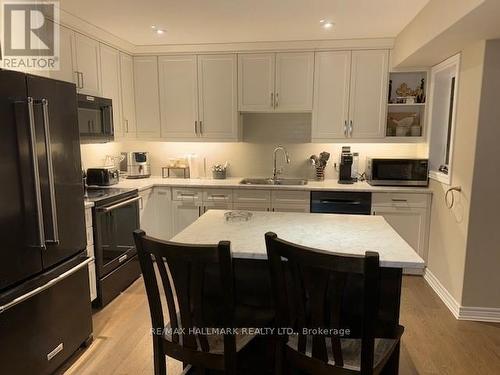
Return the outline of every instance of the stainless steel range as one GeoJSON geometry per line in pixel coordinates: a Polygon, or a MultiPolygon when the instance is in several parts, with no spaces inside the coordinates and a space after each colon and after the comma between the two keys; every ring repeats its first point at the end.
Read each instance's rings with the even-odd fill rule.
{"type": "Polygon", "coordinates": [[[137,189],[109,188],[101,188],[89,187],[87,191],[88,200],[94,202],[93,213],[94,246],[96,262],[97,284],[97,298],[94,304],[99,307],[105,306],[140,276],[140,268],[137,256],[132,233],[139,228],[139,198],[137,189]]]}

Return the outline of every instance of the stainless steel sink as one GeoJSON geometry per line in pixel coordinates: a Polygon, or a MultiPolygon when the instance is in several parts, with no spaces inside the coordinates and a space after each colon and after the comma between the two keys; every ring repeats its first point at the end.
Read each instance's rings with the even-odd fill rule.
{"type": "Polygon", "coordinates": [[[288,178],[280,178],[276,179],[268,178],[246,178],[242,180],[241,179],[240,184],[251,185],[306,185],[308,181],[304,179],[288,178]]]}

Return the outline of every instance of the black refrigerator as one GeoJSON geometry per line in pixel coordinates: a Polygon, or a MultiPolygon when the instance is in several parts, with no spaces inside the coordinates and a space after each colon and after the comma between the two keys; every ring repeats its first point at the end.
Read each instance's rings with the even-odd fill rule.
{"type": "Polygon", "coordinates": [[[76,88],[73,84],[11,71],[0,70],[0,234],[0,374],[51,374],[82,345],[90,342],[92,330],[91,308],[88,273],[88,259],[86,255],[86,236],[77,108],[76,88]]]}

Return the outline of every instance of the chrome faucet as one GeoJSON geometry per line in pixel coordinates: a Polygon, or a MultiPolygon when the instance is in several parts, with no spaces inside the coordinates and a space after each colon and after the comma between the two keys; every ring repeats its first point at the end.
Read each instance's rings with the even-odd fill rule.
{"type": "Polygon", "coordinates": [[[279,145],[274,149],[273,154],[273,180],[276,180],[278,175],[282,173],[283,172],[283,168],[277,168],[277,160],[276,155],[279,150],[283,151],[286,163],[290,165],[290,160],[289,155],[287,151],[283,146],[279,145]]]}

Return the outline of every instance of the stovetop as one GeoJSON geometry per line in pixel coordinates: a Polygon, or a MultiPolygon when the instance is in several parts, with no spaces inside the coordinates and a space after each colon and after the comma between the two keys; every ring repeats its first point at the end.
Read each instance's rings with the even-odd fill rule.
{"type": "Polygon", "coordinates": [[[86,195],[85,198],[87,201],[94,202],[95,205],[105,204],[120,200],[127,197],[133,196],[138,194],[138,190],[131,188],[123,188],[105,187],[89,186],[86,191],[86,195]]]}

